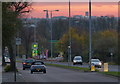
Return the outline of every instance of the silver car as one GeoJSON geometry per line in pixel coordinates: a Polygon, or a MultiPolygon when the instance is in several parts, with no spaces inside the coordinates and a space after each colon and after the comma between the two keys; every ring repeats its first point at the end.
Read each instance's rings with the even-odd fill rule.
{"type": "Polygon", "coordinates": [[[31,74],[34,72],[41,72],[46,73],[46,67],[42,61],[36,61],[32,63],[30,70],[31,70],[31,74]]]}
{"type": "Polygon", "coordinates": [[[101,68],[102,64],[100,60],[98,59],[91,59],[91,64],[95,66],[96,67],[101,68]]]}
{"type": "Polygon", "coordinates": [[[82,66],[82,57],[80,56],[75,56],[73,60],[73,65],[77,64],[81,64],[82,66]]]}

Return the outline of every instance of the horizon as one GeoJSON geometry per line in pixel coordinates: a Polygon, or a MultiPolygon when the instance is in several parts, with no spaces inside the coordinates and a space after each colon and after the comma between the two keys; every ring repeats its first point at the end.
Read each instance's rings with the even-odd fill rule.
{"type": "MultiPolygon", "coordinates": [[[[26,18],[30,18],[32,17],[35,18],[45,18],[46,14],[43,10],[58,10],[56,9],[60,10],[58,12],[54,11],[53,13],[53,17],[60,16],[64,16],[68,17],[68,3],[66,2],[36,2],[32,3],[32,6],[31,6],[33,10],[28,14],[23,14],[26,16],[28,17],[26,18]]],[[[92,5],[92,16],[111,16],[118,17],[118,3],[114,2],[115,3],[111,2],[99,2],[99,3],[97,2],[93,2],[92,5]]],[[[79,3],[75,2],[71,2],[71,17],[75,15],[80,15],[84,16],[85,14],[85,12],[89,12],[88,9],[89,11],[88,6],[88,2],[77,2],[79,3]]],[[[26,17],[24,17],[25,19],[26,17]]]]}

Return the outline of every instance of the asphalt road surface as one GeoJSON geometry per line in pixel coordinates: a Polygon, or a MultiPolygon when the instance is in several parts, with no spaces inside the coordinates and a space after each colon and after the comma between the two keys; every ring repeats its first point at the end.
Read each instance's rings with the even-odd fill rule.
{"type": "Polygon", "coordinates": [[[104,75],[94,72],[85,72],[75,71],[67,69],[60,68],[56,67],[47,66],[47,72],[48,73],[44,74],[41,72],[36,72],[32,74],[31,74],[29,69],[23,70],[22,69],[22,65],[21,63],[17,63],[17,67],[20,73],[19,75],[24,78],[25,82],[118,82],[118,79],[117,78],[104,75]]]}

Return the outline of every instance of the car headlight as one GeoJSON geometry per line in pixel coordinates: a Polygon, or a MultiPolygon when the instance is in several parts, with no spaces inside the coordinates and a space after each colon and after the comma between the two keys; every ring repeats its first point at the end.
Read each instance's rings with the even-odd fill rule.
{"type": "Polygon", "coordinates": [[[99,63],[99,65],[102,65],[102,63],[99,63]]]}
{"type": "Polygon", "coordinates": [[[75,60],[72,62],[77,62],[75,60]]]}

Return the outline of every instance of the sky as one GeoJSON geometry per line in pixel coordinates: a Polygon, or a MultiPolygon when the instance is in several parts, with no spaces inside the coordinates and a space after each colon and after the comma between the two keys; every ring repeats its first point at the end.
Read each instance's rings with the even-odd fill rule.
{"type": "MultiPolygon", "coordinates": [[[[33,2],[31,8],[32,6],[32,10],[28,15],[27,13],[27,17],[40,18],[45,18],[46,14],[43,10],[59,10],[58,12],[54,11],[53,13],[53,17],[56,16],[68,16],[68,8],[69,10],[68,6],[69,7],[67,2],[33,2]]],[[[92,16],[113,16],[117,17],[118,15],[118,3],[114,2],[93,2],[92,5],[92,16]]],[[[71,14],[72,16],[77,15],[83,15],[84,17],[86,10],[87,12],[89,8],[88,6],[88,2],[71,2],[71,14]]]]}
{"type": "MultiPolygon", "coordinates": [[[[19,2],[20,1],[21,3],[21,1],[25,2],[23,1],[32,2],[68,2],[69,0],[0,0],[2,2],[16,2],[14,1],[19,2]]],[[[119,0],[91,0],[93,2],[119,2],[119,0]]],[[[72,2],[88,2],[90,0],[70,0],[72,2]]]]}

